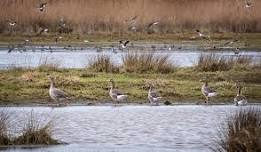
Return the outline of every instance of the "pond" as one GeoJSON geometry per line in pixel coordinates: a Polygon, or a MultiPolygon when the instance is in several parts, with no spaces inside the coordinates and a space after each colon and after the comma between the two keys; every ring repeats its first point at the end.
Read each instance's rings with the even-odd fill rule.
{"type": "Polygon", "coordinates": [[[16,126],[15,131],[19,131],[24,125],[26,116],[30,115],[31,111],[35,114],[35,118],[45,122],[50,119],[54,120],[54,137],[59,140],[69,144],[64,145],[27,149],[16,148],[2,150],[5,151],[22,151],[26,152],[37,151],[62,152],[71,151],[83,152],[87,151],[100,152],[118,152],[140,151],[144,152],[159,151],[163,152],[167,151],[190,152],[205,152],[210,151],[214,140],[217,135],[217,131],[222,123],[228,115],[230,115],[239,109],[249,107],[238,107],[231,105],[208,106],[202,105],[189,105],[167,106],[122,106],[118,107],[112,106],[73,106],[60,108],[40,107],[20,107],[0,108],[7,110],[11,113],[13,121],[11,126],[16,126]]]}
{"type": "MultiPolygon", "coordinates": [[[[8,54],[8,48],[1,48],[0,55],[0,69],[3,69],[13,67],[36,67],[42,64],[46,63],[51,64],[55,64],[62,68],[83,68],[87,66],[89,62],[93,60],[96,56],[101,54],[110,56],[113,62],[118,65],[122,64],[122,56],[128,52],[126,49],[122,51],[117,49],[108,47],[100,48],[91,47],[89,48],[75,48],[71,50],[67,48],[59,47],[52,47],[52,51],[47,48],[43,49],[40,47],[36,47],[33,51],[31,50],[24,52],[21,50],[15,50],[8,54]]],[[[169,50],[165,48],[159,48],[155,51],[152,51],[157,55],[169,55],[171,62],[181,67],[186,67],[193,66],[198,61],[198,57],[202,54],[208,54],[213,52],[211,51],[204,51],[199,49],[193,48],[169,50]]],[[[253,57],[255,62],[259,62],[261,59],[261,50],[242,50],[239,55],[245,55],[253,57]]],[[[221,51],[215,51],[215,53],[219,55],[226,56],[238,57],[238,55],[235,55],[232,49],[225,49],[221,51]]],[[[146,50],[139,50],[140,53],[146,54],[151,52],[151,50],[144,49],[146,50]]],[[[129,52],[135,52],[138,50],[133,49],[129,52]]]]}

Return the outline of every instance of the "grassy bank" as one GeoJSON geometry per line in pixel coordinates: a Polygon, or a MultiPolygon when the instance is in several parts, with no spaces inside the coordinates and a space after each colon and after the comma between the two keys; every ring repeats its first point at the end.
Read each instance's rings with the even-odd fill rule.
{"type": "Polygon", "coordinates": [[[214,102],[232,102],[233,98],[236,94],[235,81],[239,80],[244,82],[243,94],[251,101],[260,101],[261,97],[261,70],[252,68],[236,69],[232,69],[228,71],[218,72],[200,72],[192,68],[177,68],[174,72],[166,74],[146,73],[148,74],[126,73],[101,73],[91,72],[85,69],[78,70],[76,69],[55,69],[51,71],[42,69],[27,70],[17,69],[8,70],[4,71],[0,71],[0,98],[1,104],[10,104],[14,103],[23,104],[35,102],[38,103],[52,103],[49,99],[48,93],[49,85],[47,74],[49,74],[56,77],[56,83],[57,87],[62,89],[73,97],[72,103],[89,101],[94,102],[110,102],[111,100],[108,94],[109,85],[109,81],[112,77],[116,82],[116,87],[120,88],[129,95],[129,102],[147,102],[147,92],[150,83],[153,83],[164,98],[164,101],[168,100],[174,102],[190,102],[203,101],[204,99],[201,94],[201,82],[198,81],[207,76],[210,80],[210,86],[216,89],[219,94],[214,100],[214,102]]]}

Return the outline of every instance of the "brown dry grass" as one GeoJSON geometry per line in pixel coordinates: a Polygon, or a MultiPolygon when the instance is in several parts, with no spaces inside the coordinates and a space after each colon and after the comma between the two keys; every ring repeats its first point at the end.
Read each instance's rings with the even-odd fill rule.
{"type": "Polygon", "coordinates": [[[88,63],[88,69],[95,72],[111,72],[115,73],[119,72],[119,68],[115,65],[114,64],[111,59],[110,56],[103,55],[99,55],[97,56],[92,60],[88,63]]]}
{"type": "Polygon", "coordinates": [[[81,33],[106,32],[116,32],[118,33],[127,32],[130,26],[130,19],[137,15],[137,22],[132,24],[138,27],[138,31],[147,31],[146,26],[153,21],[159,21],[160,23],[157,27],[156,31],[161,32],[172,32],[198,28],[207,29],[211,31],[254,32],[261,32],[261,14],[258,8],[261,8],[261,1],[256,0],[252,0],[254,6],[249,9],[245,9],[245,0],[160,0],[55,0],[40,0],[48,2],[47,8],[45,12],[40,13],[37,9],[39,5],[39,1],[31,0],[0,0],[0,32],[4,32],[10,30],[6,21],[9,20],[16,20],[18,23],[14,30],[27,33],[39,31],[39,27],[48,27],[53,32],[57,30],[59,21],[63,16],[69,28],[72,28],[74,32],[81,33]]]}
{"type": "Polygon", "coordinates": [[[156,72],[161,73],[169,73],[173,72],[176,68],[176,66],[169,61],[170,59],[168,55],[159,55],[152,53],[143,54],[135,53],[127,53],[126,55],[122,56],[122,60],[123,64],[122,67],[123,71],[127,72],[144,73],[156,72]]]}
{"type": "Polygon", "coordinates": [[[256,152],[261,151],[261,112],[260,108],[250,108],[244,109],[242,108],[233,115],[229,117],[225,123],[225,125],[219,132],[219,136],[218,138],[216,147],[213,148],[214,151],[240,152],[256,152]]]}

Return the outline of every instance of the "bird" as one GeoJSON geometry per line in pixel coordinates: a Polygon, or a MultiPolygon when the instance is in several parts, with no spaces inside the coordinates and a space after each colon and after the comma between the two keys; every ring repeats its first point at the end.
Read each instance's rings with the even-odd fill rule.
{"type": "Polygon", "coordinates": [[[235,55],[238,55],[240,53],[240,49],[239,48],[235,48],[237,49],[233,50],[235,55]]]}
{"type": "Polygon", "coordinates": [[[155,91],[157,90],[154,90],[152,85],[151,84],[148,92],[148,99],[151,105],[158,106],[159,104],[160,99],[163,98],[155,91]]]}
{"type": "Polygon", "coordinates": [[[40,12],[43,12],[47,5],[46,1],[45,3],[40,3],[39,8],[38,8],[40,12]]]}
{"type": "Polygon", "coordinates": [[[13,27],[18,23],[15,21],[13,22],[9,22],[9,26],[13,27]]]}
{"type": "Polygon", "coordinates": [[[234,44],[234,43],[240,41],[237,39],[230,41],[223,44],[223,46],[226,46],[234,44]]]}
{"type": "Polygon", "coordinates": [[[209,99],[211,97],[213,97],[217,95],[217,92],[212,89],[208,86],[208,82],[206,79],[205,81],[201,80],[201,82],[205,82],[204,83],[201,88],[201,91],[203,95],[206,99],[205,103],[209,104],[208,103],[209,99]]]}
{"type": "Polygon", "coordinates": [[[253,6],[251,2],[247,1],[245,3],[245,8],[251,8],[253,6]]]}
{"type": "Polygon", "coordinates": [[[241,96],[241,92],[242,86],[241,86],[237,83],[236,82],[237,94],[235,98],[234,97],[234,102],[236,106],[243,106],[247,105],[248,102],[247,101],[246,97],[242,95],[241,96]]]}
{"type": "Polygon", "coordinates": [[[13,45],[9,45],[8,48],[8,53],[11,53],[15,48],[15,46],[13,45]]]}
{"type": "Polygon", "coordinates": [[[121,40],[119,42],[119,49],[122,50],[127,48],[127,44],[131,41],[128,41],[128,40],[124,42],[125,41],[121,40]]]}
{"type": "Polygon", "coordinates": [[[69,101],[70,99],[68,95],[63,91],[55,87],[55,85],[54,78],[50,76],[48,76],[48,78],[50,82],[49,95],[53,101],[58,102],[56,103],[60,103],[62,101],[69,101]]]}
{"type": "Polygon", "coordinates": [[[123,102],[121,101],[127,100],[127,98],[128,96],[122,93],[120,90],[116,89],[115,88],[115,83],[113,79],[110,79],[111,84],[111,88],[110,89],[109,94],[113,101],[117,102],[118,103],[123,102]]]}
{"type": "Polygon", "coordinates": [[[201,31],[197,29],[196,32],[200,38],[201,38],[208,40],[212,40],[209,38],[211,37],[204,34],[201,32],[199,32],[201,31]]]}
{"type": "Polygon", "coordinates": [[[159,24],[159,22],[157,21],[155,22],[151,22],[153,23],[148,24],[148,28],[152,28],[154,26],[159,24]]]}

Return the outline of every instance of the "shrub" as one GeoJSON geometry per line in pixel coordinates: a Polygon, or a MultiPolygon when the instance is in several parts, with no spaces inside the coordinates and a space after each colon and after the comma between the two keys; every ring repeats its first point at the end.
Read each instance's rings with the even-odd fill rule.
{"type": "Polygon", "coordinates": [[[88,65],[88,69],[93,71],[96,72],[111,72],[115,73],[119,72],[119,68],[116,66],[114,64],[109,56],[103,55],[98,55],[93,59],[95,60],[90,61],[88,65]]]}

